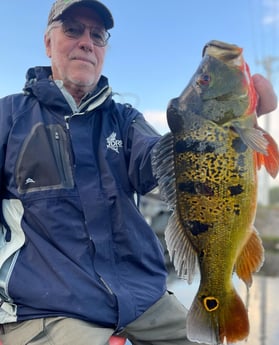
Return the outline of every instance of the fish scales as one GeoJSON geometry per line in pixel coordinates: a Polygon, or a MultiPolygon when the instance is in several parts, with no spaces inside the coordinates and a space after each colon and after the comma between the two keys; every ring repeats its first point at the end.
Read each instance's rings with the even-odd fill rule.
{"type": "Polygon", "coordinates": [[[263,249],[261,241],[253,224],[256,212],[257,196],[257,171],[262,164],[274,178],[279,171],[279,155],[277,145],[270,135],[257,125],[256,109],[257,97],[247,65],[242,57],[242,48],[218,41],[211,41],[205,47],[202,62],[186,88],[178,98],[171,100],[166,114],[171,132],[164,136],[154,148],[152,163],[162,196],[173,211],[166,230],[166,241],[169,252],[179,276],[185,278],[191,283],[198,265],[200,272],[200,283],[198,291],[188,313],[186,326],[188,338],[193,341],[211,344],[235,343],[248,337],[249,331],[249,322],[246,308],[233,286],[232,277],[234,270],[249,288],[252,283],[252,273],[260,269],[263,261],[263,249]]]}
{"type": "MultiPolygon", "coordinates": [[[[193,233],[199,234],[203,229],[212,228],[214,224],[218,223],[221,215],[223,218],[222,226],[235,227],[232,223],[232,216],[239,225],[240,222],[246,225],[250,224],[254,217],[254,212],[250,212],[250,218],[247,217],[247,212],[240,212],[245,209],[245,205],[250,207],[250,198],[255,199],[257,181],[255,168],[253,169],[247,168],[253,165],[253,151],[246,146],[246,150],[245,154],[236,152],[233,143],[237,135],[229,129],[223,131],[222,136],[218,132],[219,142],[214,141],[214,135],[212,135],[213,141],[207,141],[206,146],[210,145],[210,152],[206,152],[206,147],[202,148],[204,145],[204,138],[196,133],[194,142],[202,144],[197,148],[190,146],[183,152],[177,152],[177,141],[181,146],[181,141],[178,137],[175,141],[176,182],[177,198],[177,204],[180,215],[180,219],[188,224],[193,221],[196,225],[191,233],[191,227],[186,227],[186,230],[190,230],[189,236],[194,235],[192,241],[200,240],[193,233]],[[206,224],[209,219],[211,224],[206,224]]],[[[184,134],[189,138],[193,135],[190,130],[188,134],[185,130],[184,134]]],[[[214,132],[214,128],[210,128],[206,126],[208,132],[214,132]]],[[[255,212],[255,204],[253,209],[255,212]]]]}

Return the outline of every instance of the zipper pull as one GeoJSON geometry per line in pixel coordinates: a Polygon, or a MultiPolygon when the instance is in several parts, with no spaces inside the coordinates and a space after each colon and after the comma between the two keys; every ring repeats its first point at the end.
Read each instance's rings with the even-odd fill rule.
{"type": "Polygon", "coordinates": [[[71,115],[68,115],[64,116],[64,117],[66,125],[66,128],[69,129],[69,121],[71,117],[71,115]]]}

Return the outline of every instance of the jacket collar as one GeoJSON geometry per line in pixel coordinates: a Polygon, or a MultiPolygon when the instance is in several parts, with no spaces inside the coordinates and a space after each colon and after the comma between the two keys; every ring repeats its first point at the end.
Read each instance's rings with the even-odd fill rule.
{"type": "Polygon", "coordinates": [[[26,76],[26,82],[23,90],[25,94],[35,96],[38,100],[40,102],[52,108],[61,108],[68,112],[83,112],[92,110],[101,105],[108,99],[111,99],[111,89],[108,84],[108,80],[105,76],[101,76],[97,86],[94,90],[86,95],[83,99],[79,107],[75,108],[71,102],[67,98],[62,90],[52,78],[51,76],[52,72],[50,67],[33,67],[28,70],[26,76]],[[67,102],[64,102],[66,98],[67,102]]]}

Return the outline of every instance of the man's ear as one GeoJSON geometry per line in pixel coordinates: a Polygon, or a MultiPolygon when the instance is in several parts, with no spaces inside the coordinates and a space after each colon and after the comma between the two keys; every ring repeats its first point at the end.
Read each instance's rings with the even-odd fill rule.
{"type": "Polygon", "coordinates": [[[51,58],[51,39],[49,34],[45,34],[44,39],[45,47],[46,51],[46,55],[50,58],[51,58]]]}

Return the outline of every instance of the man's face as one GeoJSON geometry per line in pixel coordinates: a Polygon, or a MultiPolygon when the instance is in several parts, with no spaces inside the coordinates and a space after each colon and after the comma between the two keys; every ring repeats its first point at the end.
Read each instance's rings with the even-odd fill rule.
{"type": "Polygon", "coordinates": [[[47,55],[51,58],[52,64],[53,80],[62,80],[69,92],[78,88],[83,89],[85,93],[94,89],[100,77],[106,51],[106,47],[100,47],[95,45],[90,37],[90,32],[89,28],[94,27],[99,27],[103,30],[103,24],[99,16],[91,9],[81,7],[76,9],[73,11],[69,10],[67,13],[67,17],[87,26],[82,35],[78,38],[68,37],[63,30],[61,24],[53,22],[53,28],[45,36],[45,43],[47,55]]]}

